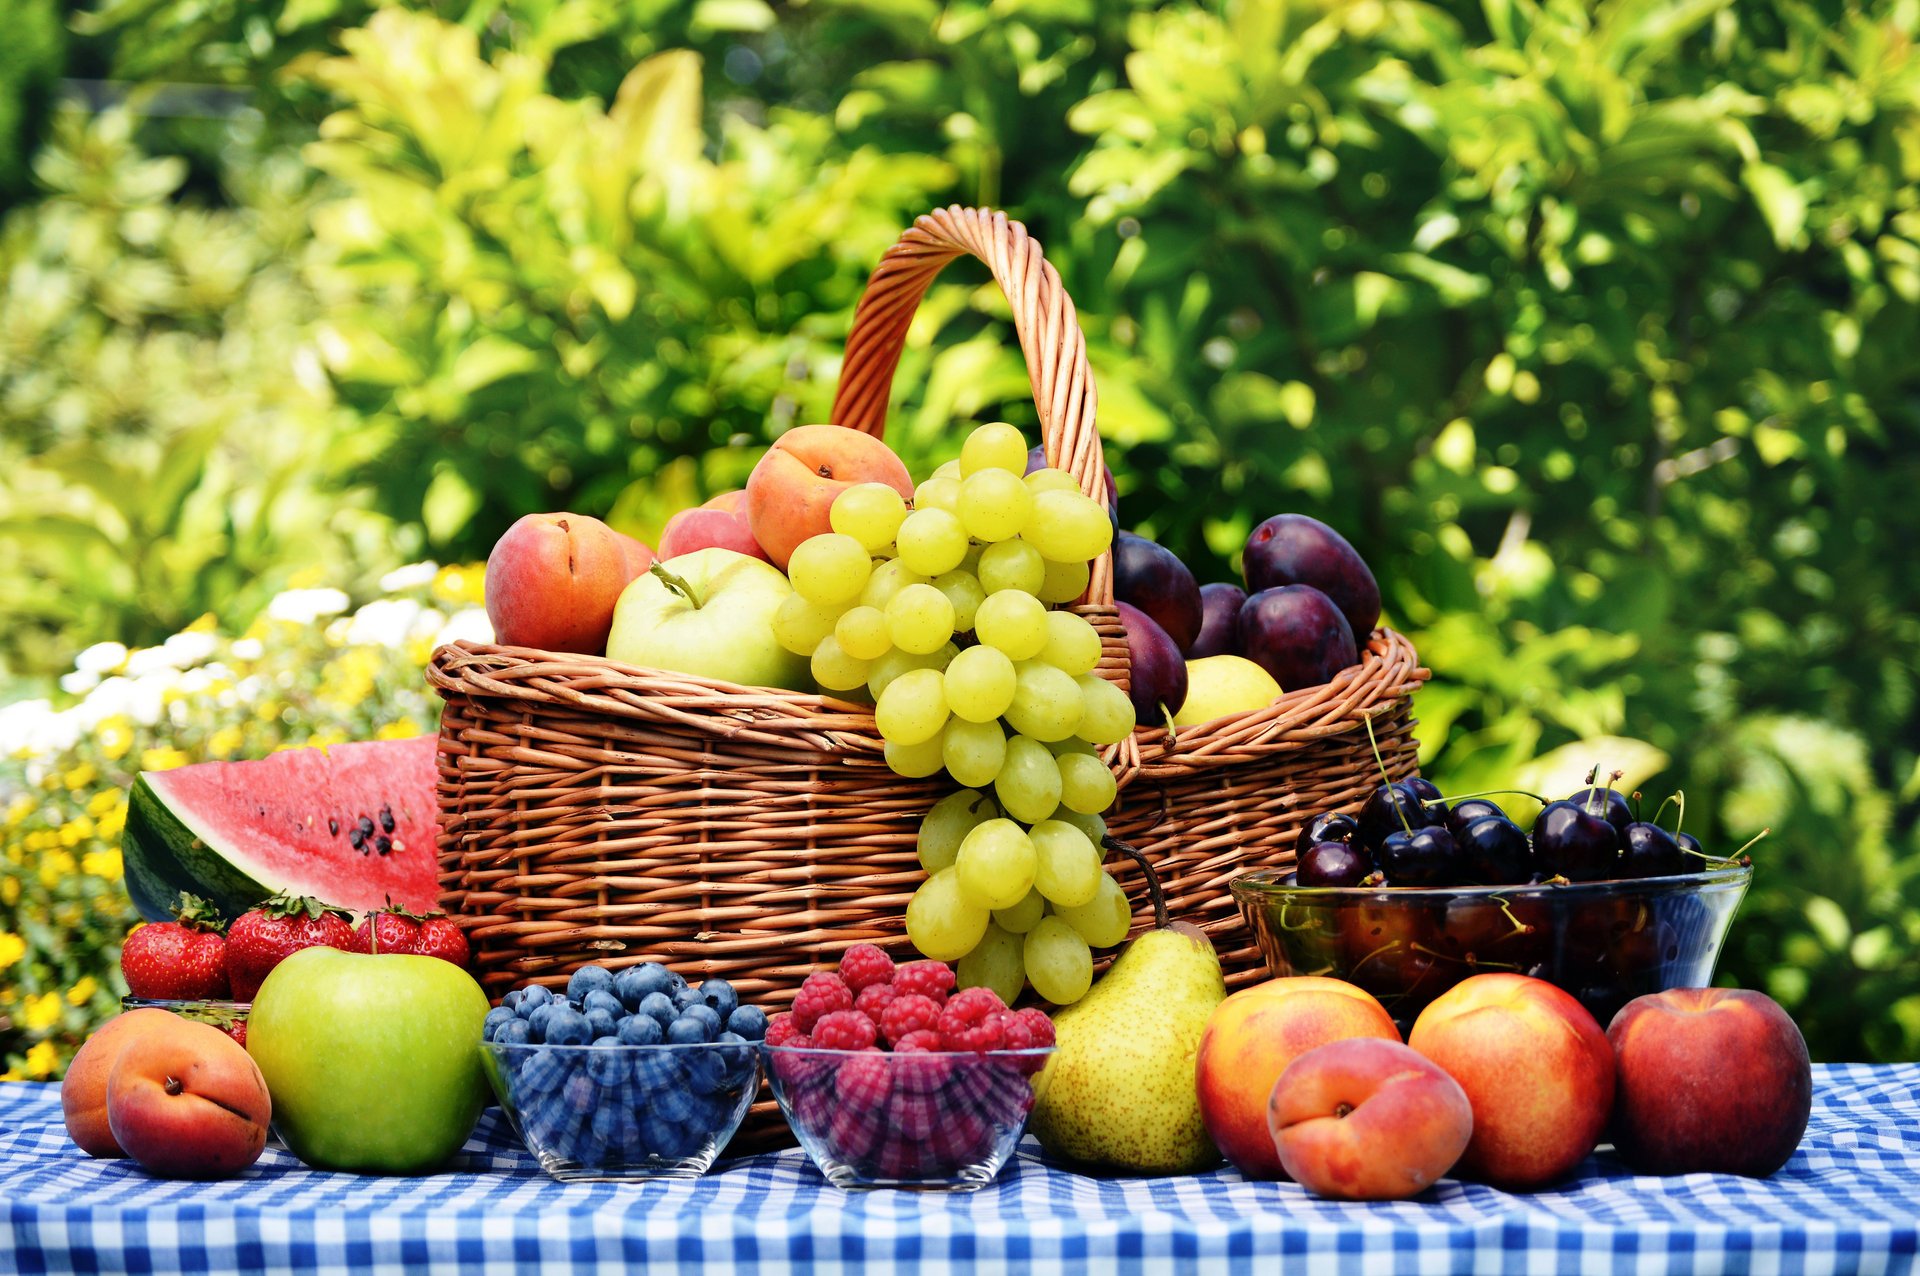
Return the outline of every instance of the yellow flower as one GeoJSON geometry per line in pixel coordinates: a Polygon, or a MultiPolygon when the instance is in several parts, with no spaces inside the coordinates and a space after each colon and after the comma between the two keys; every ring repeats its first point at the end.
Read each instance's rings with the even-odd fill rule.
{"type": "Polygon", "coordinates": [[[289,589],[304,589],[315,588],[327,583],[328,571],[317,564],[299,569],[290,575],[287,583],[289,589]]]}
{"type": "Polygon", "coordinates": [[[30,1048],[25,1058],[24,1065],[28,1076],[34,1079],[43,1079],[51,1076],[59,1064],[58,1053],[51,1042],[43,1040],[30,1048]]]}
{"type": "Polygon", "coordinates": [[[167,770],[189,764],[191,760],[190,756],[181,750],[169,747],[143,749],[141,756],[141,766],[143,770],[156,771],[167,770]]]}
{"type": "Polygon", "coordinates": [[[98,770],[90,763],[84,762],[62,774],[62,782],[68,790],[78,792],[88,787],[98,777],[98,770]]]}
{"type": "Polygon", "coordinates": [[[101,817],[98,823],[98,833],[101,838],[107,840],[117,839],[125,827],[126,819],[126,809],[123,803],[101,817]]]}
{"type": "Polygon", "coordinates": [[[91,975],[82,977],[68,992],[67,999],[69,1005],[76,1007],[84,1005],[92,999],[99,989],[98,981],[91,975]]]}
{"type": "Polygon", "coordinates": [[[59,834],[61,843],[68,847],[74,847],[95,834],[95,826],[90,817],[82,815],[62,825],[59,834]]]}
{"type": "Polygon", "coordinates": [[[117,848],[99,851],[88,851],[83,857],[81,863],[82,871],[88,875],[110,881],[120,879],[124,873],[122,854],[117,848]]]}
{"type": "MultiPolygon", "coordinates": [[[[0,932],[0,970],[5,970],[16,964],[26,953],[25,941],[18,935],[8,932],[0,932]]],[[[15,884],[13,879],[8,878],[6,884],[15,884]]]]}
{"type": "Polygon", "coordinates": [[[11,907],[19,902],[21,887],[18,879],[10,876],[0,880],[0,901],[11,907]]]}
{"type": "Polygon", "coordinates": [[[59,1021],[62,1011],[60,996],[53,992],[27,996],[22,1013],[22,1022],[29,1032],[42,1032],[52,1027],[59,1021]]]}
{"type": "Polygon", "coordinates": [[[117,761],[128,753],[133,741],[132,726],[124,716],[116,715],[102,721],[96,729],[96,740],[104,757],[111,761],[117,761]]]}
{"type": "Polygon", "coordinates": [[[89,800],[87,808],[89,814],[96,818],[103,817],[114,811],[123,809],[125,798],[124,793],[118,788],[100,790],[89,800]]]}
{"type": "Polygon", "coordinates": [[[478,604],[484,601],[484,565],[449,566],[439,569],[431,588],[434,596],[444,601],[478,604]]]}
{"type": "Polygon", "coordinates": [[[51,890],[76,871],[78,866],[72,855],[67,850],[58,850],[48,854],[41,859],[38,872],[38,876],[42,886],[51,890]]]}
{"type": "Polygon", "coordinates": [[[20,795],[13,799],[7,808],[6,822],[8,826],[16,826],[23,822],[26,818],[35,808],[36,804],[32,799],[24,795],[20,795]]]}
{"type": "Polygon", "coordinates": [[[231,756],[241,748],[244,740],[243,731],[237,726],[229,724],[220,728],[213,733],[208,742],[208,750],[214,757],[225,758],[231,756]]]}
{"type": "Polygon", "coordinates": [[[22,1069],[14,1068],[0,1074],[0,1082],[13,1082],[24,1081],[28,1079],[26,1074],[22,1069]]]}
{"type": "Polygon", "coordinates": [[[217,616],[210,612],[202,615],[187,626],[183,632],[194,633],[216,633],[218,626],[217,616]]]}
{"type": "Polygon", "coordinates": [[[278,700],[269,699],[256,706],[255,715],[261,722],[272,722],[279,718],[283,708],[282,704],[278,700]]]}
{"type": "Polygon", "coordinates": [[[381,726],[376,732],[376,738],[380,740],[406,739],[423,734],[420,727],[412,718],[408,717],[381,726]]]}

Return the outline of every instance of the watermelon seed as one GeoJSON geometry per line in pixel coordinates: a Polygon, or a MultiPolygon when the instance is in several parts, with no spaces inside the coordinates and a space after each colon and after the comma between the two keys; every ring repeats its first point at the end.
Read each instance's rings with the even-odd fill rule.
{"type": "Polygon", "coordinates": [[[390,853],[392,849],[392,843],[390,838],[384,835],[376,837],[376,845],[380,854],[385,855],[390,853]]]}
{"type": "Polygon", "coordinates": [[[338,836],[339,832],[339,822],[337,817],[329,817],[328,825],[330,836],[338,836]]]}
{"type": "Polygon", "coordinates": [[[357,828],[363,838],[370,837],[374,835],[374,826],[372,820],[363,814],[358,821],[357,828]]]}
{"type": "Polygon", "coordinates": [[[354,850],[364,850],[365,834],[357,827],[349,831],[348,838],[354,850]]]}
{"type": "Polygon", "coordinates": [[[382,828],[388,834],[394,833],[396,823],[390,807],[383,806],[379,813],[379,820],[382,828]]]}

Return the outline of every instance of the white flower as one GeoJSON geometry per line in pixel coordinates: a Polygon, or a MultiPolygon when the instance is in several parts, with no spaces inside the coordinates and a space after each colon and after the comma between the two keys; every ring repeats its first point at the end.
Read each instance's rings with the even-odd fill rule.
{"type": "Polygon", "coordinates": [[[200,632],[188,632],[172,635],[160,647],[142,649],[131,653],[126,662],[126,674],[139,679],[160,670],[175,670],[190,667],[211,656],[218,648],[218,640],[214,635],[200,632]]]}
{"type": "Polygon", "coordinates": [[[124,644],[116,641],[105,641],[86,647],[75,659],[75,671],[105,674],[118,670],[128,658],[129,650],[124,644]]]}
{"type": "Polygon", "coordinates": [[[345,643],[356,645],[376,646],[397,649],[406,642],[421,607],[419,603],[406,599],[380,599],[365,605],[354,614],[344,636],[345,643]]]}
{"type": "Polygon", "coordinates": [[[264,656],[264,647],[259,639],[247,637],[235,640],[230,647],[231,653],[235,659],[249,662],[256,661],[264,656]]]}
{"type": "Polygon", "coordinates": [[[81,669],[64,675],[58,680],[61,688],[70,694],[83,695],[96,687],[101,680],[99,672],[81,669]]]}
{"type": "Polygon", "coordinates": [[[435,637],[435,646],[463,640],[490,644],[494,637],[492,625],[483,608],[466,608],[454,614],[435,637]]]}
{"type": "Polygon", "coordinates": [[[267,614],[270,618],[297,624],[311,624],[322,617],[340,614],[350,605],[350,599],[343,591],[332,588],[317,588],[286,591],[276,596],[268,605],[267,614]]]}
{"type": "Polygon", "coordinates": [[[379,587],[384,591],[390,593],[431,585],[439,570],[439,564],[432,561],[423,561],[394,569],[380,578],[379,587]]]}
{"type": "Polygon", "coordinates": [[[0,708],[0,757],[39,757],[55,755],[72,748],[80,739],[82,728],[71,713],[57,712],[47,698],[15,702],[0,708]]]}

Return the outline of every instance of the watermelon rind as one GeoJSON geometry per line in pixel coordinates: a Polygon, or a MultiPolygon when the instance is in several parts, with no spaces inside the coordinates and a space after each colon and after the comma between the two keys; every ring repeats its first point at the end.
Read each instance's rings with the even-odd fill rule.
{"type": "Polygon", "coordinates": [[[274,892],[218,854],[195,830],[158,796],[144,774],[136,777],[131,790],[122,857],[127,889],[138,913],[148,921],[171,920],[182,892],[206,898],[225,918],[233,919],[274,892]]]}

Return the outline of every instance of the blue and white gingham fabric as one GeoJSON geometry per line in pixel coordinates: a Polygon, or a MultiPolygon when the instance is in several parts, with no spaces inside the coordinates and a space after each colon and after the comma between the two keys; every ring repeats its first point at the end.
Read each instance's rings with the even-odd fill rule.
{"type": "Polygon", "coordinates": [[[1447,1179],[1415,1201],[1367,1206],[1318,1201],[1293,1184],[1250,1183],[1229,1170],[1181,1179],[1088,1178],[1047,1163],[1030,1139],[996,1184],[975,1194],[843,1193],[827,1185],[798,1150],[736,1160],[695,1183],[562,1185],[547,1179],[491,1110],[454,1171],[421,1178],[375,1178],[313,1172],[275,1148],[239,1180],[190,1184],[152,1179],[125,1161],[90,1161],[67,1141],[54,1086],[0,1084],[0,1272],[245,1270],[306,1273],[648,1269],[801,1272],[1067,1268],[1076,1271],[1234,1269],[1419,1273],[1896,1272],[1913,1271],[1920,1246],[1920,1065],[1818,1067],[1812,1125],[1788,1167],[1766,1182],[1704,1175],[1664,1179],[1633,1177],[1609,1151],[1595,1155],[1567,1187],[1521,1197],[1447,1179]]]}

